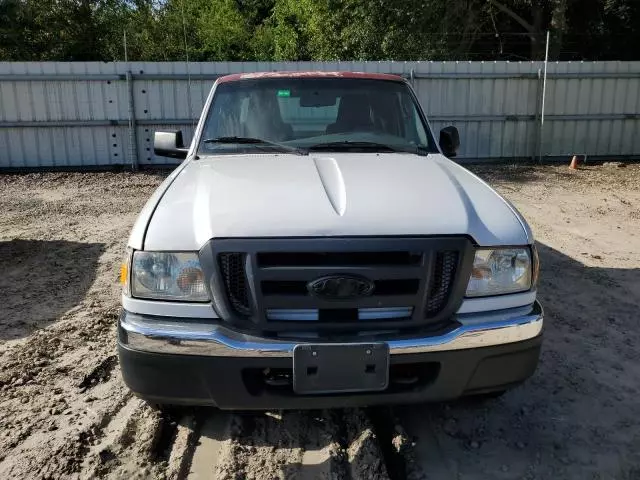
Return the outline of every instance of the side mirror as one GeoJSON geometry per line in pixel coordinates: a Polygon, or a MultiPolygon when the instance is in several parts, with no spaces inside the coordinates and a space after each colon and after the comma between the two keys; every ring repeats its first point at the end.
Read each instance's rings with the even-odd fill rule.
{"type": "Polygon", "coordinates": [[[154,151],[156,155],[173,158],[184,159],[188,156],[188,148],[184,148],[182,132],[180,130],[176,131],[162,132],[156,131],[154,135],[154,151]]]}
{"type": "Polygon", "coordinates": [[[453,126],[444,127],[440,132],[439,145],[444,155],[448,157],[455,157],[460,146],[460,142],[459,133],[457,128],[453,126]]]}

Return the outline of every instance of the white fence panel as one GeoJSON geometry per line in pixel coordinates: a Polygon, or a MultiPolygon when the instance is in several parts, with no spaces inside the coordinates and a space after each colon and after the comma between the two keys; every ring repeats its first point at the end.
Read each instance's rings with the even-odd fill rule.
{"type": "Polygon", "coordinates": [[[554,158],[579,153],[605,158],[640,157],[640,62],[562,62],[549,64],[544,129],[540,128],[543,62],[346,62],[217,62],[188,64],[184,62],[76,63],[52,62],[0,62],[0,168],[77,167],[88,166],[171,164],[174,160],[153,156],[153,131],[161,129],[182,129],[186,142],[192,138],[193,127],[216,77],[230,73],[285,70],[363,71],[401,74],[412,83],[437,137],[440,128],[451,124],[459,128],[462,142],[459,162],[497,159],[521,160],[541,157],[554,158]]]}

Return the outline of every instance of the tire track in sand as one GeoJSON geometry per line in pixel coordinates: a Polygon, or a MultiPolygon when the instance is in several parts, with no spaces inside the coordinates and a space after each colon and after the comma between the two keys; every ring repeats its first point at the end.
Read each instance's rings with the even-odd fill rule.
{"type": "Polygon", "coordinates": [[[191,480],[226,479],[244,478],[258,480],[279,478],[286,479],[357,479],[378,480],[389,479],[381,450],[373,426],[364,411],[357,409],[327,411],[296,411],[234,414],[212,410],[202,424],[187,478],[191,480]]]}

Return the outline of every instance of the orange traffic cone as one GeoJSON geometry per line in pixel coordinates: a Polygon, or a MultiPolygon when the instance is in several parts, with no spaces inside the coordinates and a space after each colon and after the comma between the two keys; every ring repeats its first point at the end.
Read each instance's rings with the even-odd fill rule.
{"type": "Polygon", "coordinates": [[[578,156],[576,155],[575,154],[572,158],[572,159],[569,166],[570,169],[577,170],[578,168],[578,156]]]}

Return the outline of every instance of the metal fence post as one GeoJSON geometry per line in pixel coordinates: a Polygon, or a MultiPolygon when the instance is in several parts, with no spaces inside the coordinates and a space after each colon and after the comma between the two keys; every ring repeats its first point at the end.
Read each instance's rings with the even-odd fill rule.
{"type": "Polygon", "coordinates": [[[538,155],[539,163],[542,163],[543,150],[544,130],[545,110],[545,106],[547,83],[547,73],[549,54],[549,47],[550,33],[551,32],[547,31],[546,40],[546,49],[544,65],[544,69],[542,89],[541,113],[540,116],[540,133],[539,150],[538,155]]]}
{"type": "Polygon", "coordinates": [[[540,121],[540,117],[542,106],[542,97],[543,83],[542,70],[539,68],[537,73],[538,77],[536,85],[536,101],[535,122],[535,126],[534,133],[535,135],[531,158],[532,161],[536,161],[540,154],[541,140],[541,134],[542,134],[540,121]]]}
{"type": "Polygon", "coordinates": [[[133,77],[131,71],[126,71],[126,79],[128,91],[128,122],[129,136],[130,150],[129,152],[132,170],[137,172],[138,168],[138,157],[137,130],[135,115],[134,92],[133,77]]]}

